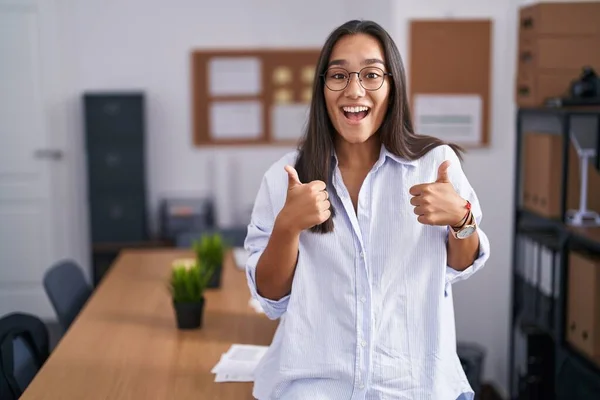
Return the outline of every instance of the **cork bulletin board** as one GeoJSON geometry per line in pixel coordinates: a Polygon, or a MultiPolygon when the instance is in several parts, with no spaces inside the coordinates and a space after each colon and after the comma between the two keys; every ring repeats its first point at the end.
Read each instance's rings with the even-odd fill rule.
{"type": "Polygon", "coordinates": [[[192,110],[194,143],[198,146],[213,145],[259,145],[272,144],[295,145],[302,134],[307,120],[315,73],[315,69],[320,49],[289,49],[247,50],[201,50],[192,52],[192,110]]]}
{"type": "Polygon", "coordinates": [[[409,97],[417,133],[428,134],[459,144],[467,148],[483,147],[489,145],[490,107],[491,41],[492,24],[490,20],[453,20],[415,20],[410,23],[409,59],[408,78],[409,97]]]}

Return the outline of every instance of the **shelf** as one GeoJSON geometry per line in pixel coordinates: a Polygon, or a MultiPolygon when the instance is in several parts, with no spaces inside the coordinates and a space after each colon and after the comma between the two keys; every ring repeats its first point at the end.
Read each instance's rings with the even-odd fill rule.
{"type": "MultiPolygon", "coordinates": [[[[549,218],[525,208],[522,202],[520,185],[524,183],[522,160],[525,132],[534,132],[538,129],[567,138],[572,129],[580,129],[585,126],[588,135],[598,135],[597,146],[600,154],[600,106],[589,107],[531,107],[518,109],[516,143],[517,164],[515,180],[515,201],[512,276],[512,296],[510,350],[510,384],[511,396],[520,390],[520,377],[514,375],[520,365],[534,375],[540,371],[528,364],[530,356],[538,356],[539,347],[531,349],[515,345],[517,340],[523,341],[522,335],[535,338],[537,332],[542,334],[532,346],[539,346],[546,338],[555,344],[551,358],[564,367],[556,369],[554,375],[538,385],[536,390],[554,386],[557,390],[556,396],[550,397],[546,400],[595,399],[600,389],[600,365],[591,360],[568,343],[565,336],[566,325],[569,253],[575,252],[600,256],[600,228],[590,228],[570,226],[561,218],[549,218]]],[[[559,175],[554,171],[552,177],[557,176],[560,181],[560,193],[552,192],[553,199],[560,194],[561,209],[565,207],[568,200],[566,191],[570,175],[563,164],[559,175]]],[[[548,149],[556,159],[556,163],[566,160],[567,142],[563,139],[560,152],[553,147],[548,149]],[[557,153],[563,154],[560,159],[557,153]]],[[[594,162],[595,167],[600,170],[600,155],[594,162]]],[[[548,168],[555,160],[551,159],[543,168],[548,168]]],[[[531,399],[538,399],[540,394],[536,392],[531,399]]]]}
{"type": "Polygon", "coordinates": [[[600,253],[600,227],[596,228],[590,228],[572,227],[570,226],[566,228],[571,234],[571,238],[570,238],[572,245],[571,247],[586,251],[593,253],[600,253]]]}
{"type": "Polygon", "coordinates": [[[568,238],[573,247],[595,253],[600,253],[600,227],[577,227],[564,224],[559,219],[547,218],[525,209],[518,209],[517,215],[516,233],[525,235],[551,248],[557,249],[561,241],[568,238]]]}
{"type": "Polygon", "coordinates": [[[600,388],[600,366],[588,358],[572,347],[568,342],[559,347],[557,352],[556,375],[556,385],[557,399],[595,399],[600,388]]]}
{"type": "MultiPolygon", "coordinates": [[[[577,107],[524,107],[518,109],[517,120],[522,116],[551,116],[560,118],[563,122],[567,122],[572,117],[593,117],[597,118],[597,128],[596,133],[598,137],[596,148],[596,153],[600,155],[600,106],[581,106],[577,107]]],[[[595,163],[594,163],[596,170],[600,171],[600,157],[595,157],[595,163]]],[[[521,136],[520,128],[517,132],[517,137],[521,136]]]]}
{"type": "Polygon", "coordinates": [[[600,374],[600,357],[594,360],[589,357],[581,352],[577,349],[573,347],[570,343],[565,341],[565,342],[561,347],[566,356],[575,360],[582,367],[596,374],[600,374]]]}
{"type": "Polygon", "coordinates": [[[521,116],[534,115],[557,116],[600,116],[600,106],[586,106],[584,107],[524,107],[519,109],[518,112],[521,116]]]}
{"type": "Polygon", "coordinates": [[[523,208],[518,208],[517,214],[518,226],[527,229],[556,230],[561,230],[564,225],[560,219],[556,218],[549,218],[545,217],[523,208]]]}

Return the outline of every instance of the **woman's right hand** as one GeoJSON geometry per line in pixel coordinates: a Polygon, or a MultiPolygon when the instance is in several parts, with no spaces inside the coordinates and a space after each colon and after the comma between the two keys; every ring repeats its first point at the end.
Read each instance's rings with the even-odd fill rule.
{"type": "Polygon", "coordinates": [[[294,234],[298,234],[304,230],[320,224],[326,221],[331,216],[329,197],[325,182],[317,180],[304,184],[300,182],[297,171],[292,166],[286,165],[285,169],[288,175],[288,189],[285,203],[277,218],[281,228],[286,230],[294,234]]]}

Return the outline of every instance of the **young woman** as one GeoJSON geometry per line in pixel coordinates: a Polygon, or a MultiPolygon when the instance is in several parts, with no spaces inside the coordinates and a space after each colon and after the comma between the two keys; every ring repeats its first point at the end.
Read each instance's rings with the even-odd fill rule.
{"type": "Polygon", "coordinates": [[[479,227],[482,213],[475,193],[461,169],[459,147],[413,131],[401,56],[391,37],[377,24],[369,21],[350,21],[333,31],[323,47],[318,63],[307,130],[298,150],[284,156],[266,172],[257,196],[245,246],[251,254],[246,267],[249,287],[269,318],[281,320],[271,346],[255,372],[254,396],[261,400],[282,398],[287,400],[352,399],[473,399],[473,394],[457,356],[451,285],[472,275],[483,266],[490,252],[488,239],[479,227]]]}

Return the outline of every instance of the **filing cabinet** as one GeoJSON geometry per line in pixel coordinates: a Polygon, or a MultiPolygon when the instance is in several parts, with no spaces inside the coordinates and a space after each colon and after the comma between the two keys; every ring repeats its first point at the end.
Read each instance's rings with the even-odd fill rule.
{"type": "Polygon", "coordinates": [[[86,136],[88,148],[89,149],[101,144],[108,145],[116,143],[120,145],[129,144],[137,147],[143,142],[145,126],[144,121],[144,99],[142,93],[133,92],[131,93],[89,93],[84,95],[86,136]]]}
{"type": "Polygon", "coordinates": [[[568,278],[567,313],[566,339],[569,343],[583,353],[600,366],[600,257],[572,252],[569,256],[568,278]]]}
{"type": "Polygon", "coordinates": [[[147,200],[146,189],[144,99],[143,93],[134,92],[120,93],[87,93],[83,95],[85,131],[85,144],[87,165],[89,221],[95,283],[99,281],[122,248],[144,246],[149,240],[147,229],[147,200]],[[110,253],[105,250],[112,249],[110,253]]]}
{"type": "Polygon", "coordinates": [[[134,144],[115,142],[111,143],[99,143],[89,148],[88,154],[89,176],[89,180],[91,189],[94,193],[101,192],[107,192],[119,190],[137,192],[141,194],[144,188],[144,155],[140,148],[134,144]]]}
{"type": "Polygon", "coordinates": [[[92,229],[91,237],[94,243],[104,243],[133,242],[146,240],[145,207],[141,205],[145,203],[145,199],[141,193],[136,193],[133,191],[126,191],[124,192],[116,192],[112,194],[98,194],[90,198],[90,217],[92,229]]]}

